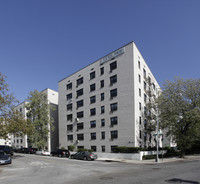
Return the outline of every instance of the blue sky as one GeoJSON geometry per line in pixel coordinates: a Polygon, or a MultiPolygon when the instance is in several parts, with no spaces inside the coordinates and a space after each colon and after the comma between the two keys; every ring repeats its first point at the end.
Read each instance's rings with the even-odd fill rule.
{"type": "Polygon", "coordinates": [[[0,0],[0,71],[7,76],[6,81],[9,85],[10,92],[13,92],[17,99],[22,102],[26,99],[30,91],[36,90],[41,91],[47,87],[57,91],[58,81],[64,78],[107,54],[128,43],[134,41],[157,80],[162,87],[164,81],[168,80],[173,81],[175,76],[186,78],[200,78],[200,71],[200,4],[200,0],[0,0]]]}

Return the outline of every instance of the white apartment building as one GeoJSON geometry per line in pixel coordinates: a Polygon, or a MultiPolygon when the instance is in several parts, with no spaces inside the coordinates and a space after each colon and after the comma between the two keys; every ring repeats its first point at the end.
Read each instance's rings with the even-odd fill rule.
{"type": "Polygon", "coordinates": [[[59,102],[59,143],[60,147],[67,147],[74,144],[78,148],[83,148],[92,149],[98,152],[111,152],[114,147],[119,146],[138,147],[153,146],[155,145],[154,136],[147,137],[145,133],[145,122],[144,113],[146,109],[145,104],[153,94],[157,95],[158,90],[160,87],[146,63],[134,42],[131,42],[96,61],[82,69],[58,82],[59,102]],[[151,90],[151,96],[149,96],[149,90],[151,90]]]}
{"type": "MultiPolygon", "coordinates": [[[[49,137],[47,143],[47,149],[49,152],[58,148],[58,110],[58,92],[55,91],[48,88],[44,90],[40,93],[43,93],[47,95],[47,99],[48,103],[49,104],[54,107],[55,110],[53,112],[51,109],[50,113],[50,117],[54,119],[54,123],[53,124],[54,128],[55,128],[53,132],[49,133],[49,137]]],[[[28,147],[30,146],[29,144],[27,135],[23,136],[25,137],[20,137],[12,136],[11,141],[12,139],[12,146],[17,147],[15,148],[28,147]]],[[[22,113],[26,120],[28,111],[25,105],[29,102],[23,102],[15,107],[15,110],[17,110],[22,113]]]]}

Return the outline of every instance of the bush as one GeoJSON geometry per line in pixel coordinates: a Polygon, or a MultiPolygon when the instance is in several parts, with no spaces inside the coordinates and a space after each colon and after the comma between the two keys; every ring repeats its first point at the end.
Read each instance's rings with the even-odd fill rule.
{"type": "Polygon", "coordinates": [[[70,145],[69,147],[69,151],[74,151],[75,146],[74,145],[70,145]]]}

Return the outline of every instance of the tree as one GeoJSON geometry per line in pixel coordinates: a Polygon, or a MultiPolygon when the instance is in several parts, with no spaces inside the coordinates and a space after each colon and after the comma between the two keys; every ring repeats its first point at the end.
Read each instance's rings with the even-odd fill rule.
{"type": "Polygon", "coordinates": [[[194,79],[184,80],[177,77],[174,82],[166,81],[164,85],[163,90],[160,96],[158,97],[156,106],[159,108],[159,116],[160,128],[167,130],[167,136],[171,137],[181,151],[181,156],[184,157],[186,149],[190,149],[195,142],[200,140],[200,79],[194,79]]]}
{"type": "Polygon", "coordinates": [[[29,136],[29,140],[32,145],[36,146],[40,149],[45,149],[45,148],[47,145],[47,141],[49,137],[50,132],[53,130],[53,119],[50,118],[50,112],[51,108],[49,104],[48,103],[46,94],[38,92],[37,90],[36,90],[32,92],[31,91],[27,100],[28,102],[26,107],[29,110],[27,115],[30,120],[31,120],[33,127],[33,131],[31,136],[29,136]]]}
{"type": "Polygon", "coordinates": [[[8,134],[20,135],[29,133],[31,129],[31,126],[29,126],[29,122],[28,121],[24,119],[20,113],[14,111],[14,104],[18,102],[13,95],[9,93],[8,85],[6,83],[6,76],[4,75],[0,72],[0,138],[6,139],[8,138],[8,134]]]}

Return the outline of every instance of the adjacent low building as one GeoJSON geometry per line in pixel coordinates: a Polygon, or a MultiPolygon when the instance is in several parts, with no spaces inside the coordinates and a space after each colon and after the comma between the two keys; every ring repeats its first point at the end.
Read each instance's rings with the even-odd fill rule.
{"type": "Polygon", "coordinates": [[[145,129],[146,120],[144,115],[147,111],[146,104],[153,96],[157,96],[160,87],[134,42],[132,42],[112,52],[62,80],[58,82],[59,102],[59,145],[66,148],[71,145],[75,145],[78,148],[85,148],[100,152],[110,152],[117,146],[142,147],[155,146],[155,139],[152,135],[147,136],[145,129]]]}

